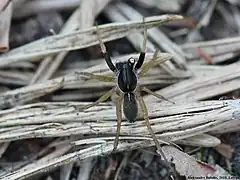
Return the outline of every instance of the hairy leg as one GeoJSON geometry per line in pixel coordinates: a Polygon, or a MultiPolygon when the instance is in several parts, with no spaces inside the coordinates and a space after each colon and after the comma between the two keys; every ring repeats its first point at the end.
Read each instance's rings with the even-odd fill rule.
{"type": "Polygon", "coordinates": [[[119,138],[121,126],[122,116],[122,107],[123,97],[123,93],[120,93],[120,94],[117,99],[116,107],[117,123],[117,129],[115,138],[114,143],[113,151],[115,151],[117,149],[119,138]]]}
{"type": "MultiPolygon", "coordinates": [[[[143,116],[144,119],[149,132],[150,133],[157,148],[157,153],[162,157],[166,164],[169,168],[170,170],[174,175],[175,177],[175,171],[172,167],[170,163],[167,159],[158,141],[156,136],[151,127],[151,126],[148,115],[148,111],[145,103],[141,95],[139,94],[141,93],[138,93],[137,97],[138,103],[139,101],[140,108],[142,112],[143,116]]],[[[171,179],[174,179],[173,175],[170,174],[171,179]]]]}

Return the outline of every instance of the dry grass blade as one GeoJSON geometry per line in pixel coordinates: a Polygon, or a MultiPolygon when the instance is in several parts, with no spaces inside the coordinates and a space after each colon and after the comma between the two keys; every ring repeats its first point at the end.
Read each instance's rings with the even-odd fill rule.
{"type": "MultiPolygon", "coordinates": [[[[55,56],[48,56],[43,59],[36,72],[30,83],[31,84],[35,83],[36,81],[40,81],[41,76],[43,76],[44,72],[52,61],[53,61],[54,57],[55,56]]],[[[81,8],[77,8],[75,11],[68,20],[65,24],[60,33],[67,33],[68,31],[70,32],[76,29],[77,27],[77,22],[74,22],[77,20],[81,10],[81,8]]],[[[63,58],[67,52],[61,52],[58,54],[63,54],[63,58]]]]}
{"type": "MultiPolygon", "coordinates": [[[[221,95],[228,92],[236,90],[240,88],[240,69],[239,62],[223,67],[220,67],[216,69],[216,70],[212,72],[210,71],[205,73],[201,75],[196,75],[196,77],[194,78],[189,79],[167,87],[158,91],[158,93],[164,96],[165,97],[177,102],[177,101],[181,101],[180,102],[184,99],[184,101],[195,101],[202,100],[216,96],[221,95]]],[[[150,101],[158,101],[149,95],[146,99],[150,101]]]]}
{"type": "Polygon", "coordinates": [[[221,46],[226,45],[230,45],[235,43],[239,43],[240,39],[240,37],[238,36],[234,37],[232,37],[220,39],[218,40],[204,41],[192,43],[187,43],[181,46],[183,49],[188,48],[206,47],[216,46],[221,45],[221,46]]]}
{"type": "MultiPolygon", "coordinates": [[[[82,160],[101,155],[105,155],[111,152],[112,150],[112,143],[110,142],[111,143],[105,142],[107,143],[100,144],[71,153],[66,154],[56,158],[48,159],[44,161],[38,161],[20,169],[14,172],[10,172],[7,174],[1,176],[0,178],[4,178],[10,180],[18,180],[27,179],[25,178],[44,172],[49,171],[52,169],[68,163],[73,161],[82,160]]],[[[123,143],[119,144],[119,149],[120,147],[121,151],[126,150],[130,148],[136,149],[141,145],[145,147],[148,147],[152,145],[152,143],[148,141],[139,141],[141,142],[127,143],[123,143]]]]}
{"type": "MultiPolygon", "coordinates": [[[[113,21],[120,22],[118,21],[124,22],[128,20],[125,16],[125,15],[118,11],[118,9],[114,6],[109,6],[109,8],[103,12],[108,16],[109,20],[110,19],[113,21]]],[[[142,43],[144,38],[142,34],[132,34],[128,36],[127,37],[128,40],[135,48],[140,50],[142,48],[140,47],[142,43]]],[[[165,62],[166,63],[161,64],[161,67],[168,72],[174,76],[175,76],[177,70],[176,69],[173,64],[169,61],[165,62]]],[[[153,52],[155,50],[155,46],[154,45],[151,41],[147,41],[147,48],[148,50],[153,52]]]]}
{"type": "MultiPolygon", "coordinates": [[[[115,109],[113,106],[105,105],[101,105],[91,108],[87,111],[83,112],[79,112],[74,108],[83,105],[82,103],[75,103],[67,102],[65,103],[40,103],[23,106],[9,110],[0,111],[0,127],[4,128],[6,127],[13,126],[16,128],[7,130],[0,133],[0,141],[5,142],[22,139],[65,136],[81,134],[84,135],[88,134],[105,135],[113,135],[116,130],[116,124],[115,109]]],[[[163,138],[163,140],[174,141],[183,139],[208,132],[219,131],[223,130],[226,127],[220,126],[225,123],[231,122],[233,126],[228,126],[229,129],[235,128],[235,131],[239,129],[239,105],[240,107],[239,100],[234,100],[232,101],[214,101],[174,105],[160,106],[154,103],[152,104],[147,103],[152,127],[158,137],[163,138]]],[[[148,132],[143,121],[139,121],[134,124],[130,124],[125,122],[122,123],[121,132],[122,135],[144,136],[148,138],[148,132]]]]}
{"type": "MultiPolygon", "coordinates": [[[[105,155],[112,152],[113,141],[114,137],[107,138],[105,135],[114,134],[114,126],[115,122],[109,120],[116,117],[110,117],[114,112],[114,107],[101,105],[93,108],[85,112],[76,112],[74,107],[81,103],[40,103],[23,106],[9,110],[1,111],[1,122],[7,125],[19,126],[19,128],[11,131],[1,133],[1,139],[7,141],[16,140],[20,138],[47,137],[58,136],[66,136],[76,134],[97,134],[105,137],[94,138],[90,139],[87,138],[71,143],[78,146],[84,145],[85,149],[63,155],[56,156],[57,151],[53,157],[49,156],[28,165],[16,171],[1,175],[1,178],[6,178],[11,180],[20,179],[24,179],[31,176],[71,162],[101,155],[105,155]],[[43,125],[34,125],[35,122],[43,125]],[[25,126],[19,125],[25,122],[25,126]]],[[[167,109],[156,106],[156,104],[151,105],[150,112],[151,122],[154,123],[153,128],[161,139],[167,139],[173,141],[181,140],[187,137],[192,137],[205,132],[210,132],[220,124],[227,122],[237,122],[239,127],[239,116],[233,120],[233,114],[239,113],[240,105],[240,100],[234,100],[230,101],[214,101],[175,105],[169,105],[167,109]],[[169,131],[165,132],[166,128],[169,131]]],[[[123,122],[122,134],[133,135],[132,137],[123,137],[124,141],[119,143],[118,151],[122,151],[131,149],[147,147],[153,145],[152,139],[148,137],[148,133],[142,121],[138,121],[136,124],[130,125],[123,122]],[[135,139],[133,143],[125,141],[135,139]]],[[[66,143],[67,148],[72,147],[66,143]]],[[[207,139],[211,139],[208,135],[207,139]]],[[[58,152],[61,148],[57,148],[58,152]]]]}
{"type": "MultiPolygon", "coordinates": [[[[173,163],[175,164],[177,170],[182,176],[193,177],[198,177],[202,176],[202,177],[214,175],[213,174],[216,172],[212,169],[205,165],[205,166],[200,163],[198,163],[194,157],[190,156],[187,154],[174,147],[170,146],[165,146],[164,145],[163,150],[166,154],[166,155],[169,160],[173,159],[173,163]]],[[[219,176],[222,175],[224,174],[219,174],[219,176]]]]}
{"type": "Polygon", "coordinates": [[[89,180],[90,176],[91,176],[92,168],[93,165],[92,160],[94,158],[90,158],[84,161],[82,161],[81,166],[80,164],[78,178],[77,180],[89,180]]]}
{"type": "MultiPolygon", "coordinates": [[[[0,57],[0,67],[3,67],[8,64],[20,61],[29,60],[34,58],[38,58],[63,51],[67,51],[85,48],[98,44],[95,32],[96,32],[96,27],[78,31],[67,34],[60,35],[56,35],[42,39],[36,41],[21,47],[13,50],[1,56],[0,57]]],[[[107,24],[99,26],[99,30],[101,33],[101,37],[104,42],[113,40],[121,38],[130,34],[138,32],[143,31],[144,26],[142,21],[129,21],[122,23],[115,23],[107,24]]],[[[145,19],[145,24],[146,28],[151,28],[166,22],[183,18],[182,16],[176,15],[163,15],[161,16],[157,16],[149,17],[145,19]]]]}
{"type": "Polygon", "coordinates": [[[22,69],[35,69],[35,64],[31,63],[33,62],[24,61],[20,61],[22,62],[17,62],[13,64],[9,64],[3,67],[6,68],[6,69],[9,68],[19,69],[17,68],[22,69]]]}
{"type": "Polygon", "coordinates": [[[6,143],[4,143],[0,144],[0,157],[2,157],[2,156],[6,151],[10,143],[8,142],[6,143]]]}
{"type": "Polygon", "coordinates": [[[0,70],[0,80],[2,84],[6,84],[10,85],[8,84],[19,85],[28,85],[30,81],[33,74],[29,72],[26,72],[24,73],[20,71],[8,70],[0,70]]]}
{"type": "Polygon", "coordinates": [[[216,5],[218,0],[212,0],[211,3],[208,8],[206,12],[201,19],[197,26],[197,30],[198,29],[202,27],[206,27],[209,23],[211,18],[216,5]]]}
{"type": "MultiPolygon", "coordinates": [[[[200,49],[206,54],[212,58],[212,62],[215,63],[221,62],[225,60],[229,59],[238,55],[239,54],[240,44],[239,42],[240,38],[237,36],[233,38],[227,38],[216,40],[209,41],[205,41],[193,43],[188,43],[184,44],[181,46],[184,51],[189,59],[199,59],[199,55],[201,56],[200,52],[198,50],[200,49]]],[[[202,61],[198,61],[198,63],[204,62],[202,61]]]]}
{"type": "Polygon", "coordinates": [[[1,94],[0,97],[1,101],[0,108],[2,108],[14,106],[22,104],[26,102],[28,102],[34,99],[42,96],[55,91],[63,86],[64,80],[64,78],[57,78],[59,79],[55,79],[48,82],[43,84],[36,84],[34,85],[21,88],[12,91],[8,91],[6,92],[1,94]]]}
{"type": "Polygon", "coordinates": [[[5,12],[5,10],[11,1],[12,0],[2,0],[0,3],[0,12],[1,14],[4,10],[5,12]]]}
{"type": "MultiPolygon", "coordinates": [[[[81,1],[78,9],[76,10],[65,24],[60,33],[62,34],[66,33],[71,32],[77,29],[85,29],[90,27],[93,25],[95,17],[99,14],[102,10],[110,1],[111,0],[102,0],[98,1],[94,0],[90,0],[88,1],[81,1]]],[[[61,63],[68,53],[68,52],[65,51],[60,53],[56,55],[56,57],[49,56],[47,57],[43,60],[31,82],[32,83],[36,82],[38,78],[40,82],[49,79],[55,72],[61,63]],[[45,73],[43,72],[46,71],[45,73]]]]}
{"type": "MultiPolygon", "coordinates": [[[[177,64],[182,68],[187,69],[186,61],[184,55],[184,54],[179,46],[172,41],[159,29],[155,29],[152,29],[148,31],[149,36],[152,40],[154,42],[166,52],[167,52],[173,55],[176,64],[177,64]]],[[[122,3],[118,3],[116,6],[119,11],[123,13],[123,15],[127,17],[129,21],[130,20],[140,19],[144,17],[137,11],[126,4],[122,3]]]]}
{"type": "MultiPolygon", "coordinates": [[[[108,0],[29,0],[0,0],[0,52],[2,42],[9,43],[10,51],[0,53],[0,165],[0,179],[54,179],[56,176],[62,180],[75,179],[129,179],[133,180],[146,179],[170,179],[171,175],[168,171],[176,171],[187,178],[209,176],[223,176],[222,172],[212,174],[220,161],[222,168],[227,169],[232,176],[239,174],[239,154],[238,149],[240,125],[240,50],[240,8],[238,0],[206,0],[202,1],[180,0],[131,0],[114,1],[108,0]],[[138,115],[133,123],[129,123],[127,111],[121,112],[118,99],[120,89],[131,89],[135,87],[124,83],[126,81],[135,81],[135,76],[129,70],[137,75],[137,87],[133,92],[138,102],[138,115]],[[106,92],[115,89],[114,93],[105,100],[106,92]],[[163,154],[159,157],[155,152],[163,146],[163,154]],[[106,101],[93,106],[100,97],[106,101]],[[119,145],[114,153],[113,149],[119,136],[119,145]],[[169,163],[163,161],[166,152],[169,163]],[[198,160],[191,158],[188,154],[195,155],[198,160]],[[139,103],[139,99],[144,100],[146,109],[143,103],[139,103]],[[120,134],[120,125],[120,111],[122,116],[120,134]],[[98,28],[94,26],[94,22],[98,22],[98,28]],[[106,48],[108,55],[104,54],[106,48]],[[101,43],[102,39],[106,47],[101,43]],[[8,14],[3,14],[8,10],[8,14]]],[[[121,103],[124,111],[130,104],[129,115],[135,115],[131,110],[131,93],[128,100],[125,93],[125,102],[121,103]]]]}
{"type": "MultiPolygon", "coordinates": [[[[14,106],[25,103],[42,96],[48,94],[61,88],[70,89],[75,88],[79,88],[87,90],[91,89],[92,92],[94,87],[95,88],[99,88],[99,85],[95,82],[97,81],[90,81],[87,83],[85,76],[81,75],[80,74],[76,72],[77,73],[72,73],[66,76],[61,77],[43,82],[34,84],[20,88],[1,94],[0,95],[0,108],[4,108],[14,106]]],[[[160,53],[162,54],[158,55],[155,64],[156,65],[162,62],[162,60],[169,60],[172,56],[167,53],[160,53]]],[[[101,88],[105,87],[108,88],[114,86],[114,83],[101,83],[101,88]]],[[[154,83],[152,79],[151,81],[148,80],[141,82],[145,85],[154,83]]],[[[89,68],[91,69],[86,69],[83,71],[88,72],[92,72],[94,68],[89,68]]],[[[105,65],[106,71],[107,69],[109,70],[106,65],[107,64],[101,65],[103,68],[105,65]]],[[[128,55],[123,57],[119,59],[123,59],[132,55],[128,55]]],[[[93,67],[99,72],[99,66],[96,68],[97,67],[93,67]]],[[[146,54],[148,59],[151,54],[146,54]]]]}
{"type": "MultiPolygon", "coordinates": [[[[152,39],[147,42],[147,49],[152,52],[156,49],[155,48],[154,42],[155,43],[167,52],[171,53],[174,56],[173,61],[181,67],[184,67],[184,69],[187,69],[185,61],[185,58],[183,57],[183,53],[180,48],[169,39],[158,29],[155,28],[148,31],[148,36],[152,39]]],[[[104,12],[107,16],[111,20],[116,22],[123,21],[142,19],[143,17],[140,13],[126,4],[122,3],[117,3],[115,6],[113,5],[108,6],[108,7],[104,12]]],[[[175,67],[175,65],[169,61],[167,62],[161,64],[161,65],[165,70],[171,74],[176,77],[183,77],[186,72],[181,71],[175,67]]],[[[136,49],[140,49],[142,48],[138,46],[142,43],[143,39],[143,35],[139,34],[132,34],[126,38],[131,42],[136,49]]]]}
{"type": "Polygon", "coordinates": [[[149,1],[141,0],[135,0],[136,2],[137,3],[146,8],[146,7],[151,8],[156,7],[160,10],[163,11],[174,12],[178,12],[180,10],[181,6],[181,2],[178,0],[171,0],[167,1],[161,0],[147,0],[149,1]]]}
{"type": "Polygon", "coordinates": [[[71,164],[67,164],[61,167],[60,170],[60,179],[64,179],[62,180],[67,179],[65,180],[69,179],[70,179],[71,172],[73,167],[74,163],[69,163],[71,164]]]}
{"type": "MultiPolygon", "coordinates": [[[[23,8],[16,8],[14,13],[13,16],[14,19],[19,19],[39,13],[48,11],[73,9],[77,7],[79,4],[81,0],[50,0],[52,1],[44,0],[30,0],[32,1],[28,1],[25,3],[21,5],[25,7],[23,8]]],[[[21,1],[19,0],[16,2],[21,1]]],[[[21,0],[23,1],[25,0],[21,0]]]]}
{"type": "Polygon", "coordinates": [[[180,144],[189,145],[199,147],[197,146],[202,147],[203,144],[205,148],[206,147],[215,147],[221,144],[221,141],[217,138],[211,135],[207,134],[201,134],[199,135],[193,136],[185,139],[179,140],[175,143],[180,144]]]}

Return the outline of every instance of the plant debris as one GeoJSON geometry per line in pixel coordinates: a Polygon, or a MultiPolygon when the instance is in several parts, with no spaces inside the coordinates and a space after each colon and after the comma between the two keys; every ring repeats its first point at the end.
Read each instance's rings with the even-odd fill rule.
{"type": "Polygon", "coordinates": [[[162,180],[175,179],[180,180],[201,178],[236,179],[240,177],[240,142],[239,138],[240,122],[240,40],[239,31],[240,3],[236,0],[171,0],[167,1],[159,0],[117,0],[90,0],[86,1],[50,0],[21,0],[15,1],[5,0],[0,3],[0,147],[0,179],[68,180],[72,179],[83,180],[136,180],[141,179],[162,180]],[[150,61],[156,48],[158,51],[153,67],[139,83],[160,94],[175,104],[160,100],[149,94],[142,94],[147,106],[150,123],[153,130],[171,167],[155,152],[156,148],[143,119],[139,118],[135,123],[129,123],[123,118],[117,151],[113,153],[112,150],[117,127],[115,107],[116,93],[108,101],[79,112],[79,107],[93,102],[116,85],[112,82],[99,82],[90,78],[87,74],[105,75],[112,79],[114,75],[109,69],[101,53],[96,33],[96,23],[105,45],[114,62],[123,61],[131,57],[138,59],[144,37],[144,27],[148,28],[147,50],[145,63],[150,61]]]}

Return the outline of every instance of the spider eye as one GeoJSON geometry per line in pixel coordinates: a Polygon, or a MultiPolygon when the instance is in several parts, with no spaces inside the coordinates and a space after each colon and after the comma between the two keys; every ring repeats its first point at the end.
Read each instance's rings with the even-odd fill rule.
{"type": "Polygon", "coordinates": [[[135,59],[134,58],[130,58],[129,61],[132,65],[133,64],[135,63],[135,59]]]}

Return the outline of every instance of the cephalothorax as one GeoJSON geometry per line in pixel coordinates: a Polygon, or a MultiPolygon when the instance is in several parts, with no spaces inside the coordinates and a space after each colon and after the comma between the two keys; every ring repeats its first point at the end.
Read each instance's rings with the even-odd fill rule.
{"type": "Polygon", "coordinates": [[[135,66],[135,59],[131,58],[124,62],[120,62],[116,63],[117,79],[118,86],[123,93],[128,93],[132,92],[136,89],[137,83],[137,77],[136,70],[134,66],[135,66]]]}

